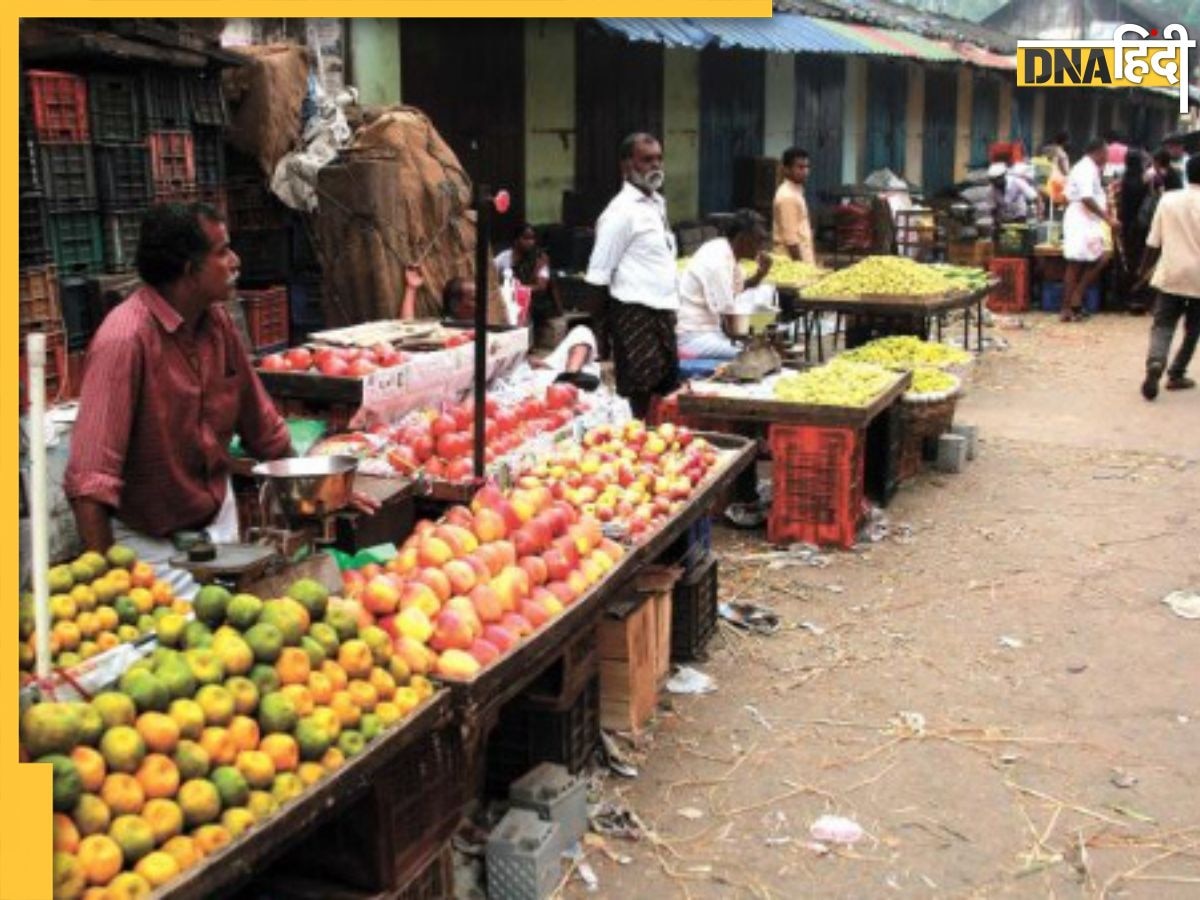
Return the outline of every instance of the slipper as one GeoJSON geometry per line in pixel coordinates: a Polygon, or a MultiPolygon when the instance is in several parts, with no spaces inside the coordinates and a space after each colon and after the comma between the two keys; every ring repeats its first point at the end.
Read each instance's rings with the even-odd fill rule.
{"type": "Polygon", "coordinates": [[[719,605],[718,610],[721,618],[740,628],[763,635],[771,635],[778,631],[781,623],[778,615],[773,611],[767,608],[747,603],[723,603],[719,605]]]}

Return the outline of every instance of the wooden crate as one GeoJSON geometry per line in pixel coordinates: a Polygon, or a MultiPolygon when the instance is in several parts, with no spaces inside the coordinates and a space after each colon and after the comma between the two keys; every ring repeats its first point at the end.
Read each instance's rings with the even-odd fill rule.
{"type": "Polygon", "coordinates": [[[655,606],[648,595],[636,594],[608,613],[600,622],[598,638],[600,660],[601,724],[604,729],[639,732],[653,714],[657,701],[657,665],[655,606]]]}
{"type": "Polygon", "coordinates": [[[647,566],[638,576],[635,585],[635,591],[648,597],[647,601],[652,608],[653,639],[652,643],[653,663],[656,689],[661,688],[670,674],[673,602],[673,589],[684,571],[680,566],[647,566]]]}

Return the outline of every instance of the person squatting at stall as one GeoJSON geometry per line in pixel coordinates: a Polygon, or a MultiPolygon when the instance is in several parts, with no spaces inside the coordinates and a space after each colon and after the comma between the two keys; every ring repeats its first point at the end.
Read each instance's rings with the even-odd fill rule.
{"type": "Polygon", "coordinates": [[[1148,236],[1141,271],[1141,284],[1148,280],[1158,292],[1142,394],[1148,400],[1156,399],[1163,370],[1168,371],[1167,390],[1193,389],[1195,382],[1185,374],[1200,337],[1200,156],[1194,156],[1188,160],[1186,172],[1188,183],[1184,189],[1165,193],[1157,206],[1148,236]],[[1171,342],[1180,317],[1184,319],[1184,337],[1168,369],[1167,362],[1171,342]]]}
{"type": "Polygon", "coordinates": [[[1106,241],[1106,228],[1115,229],[1118,223],[1107,207],[1107,196],[1102,184],[1101,169],[1107,157],[1107,144],[1097,137],[1088,143],[1084,154],[1071,170],[1066,193],[1068,204],[1063,220],[1063,255],[1066,262],[1062,307],[1060,317],[1061,321],[1078,321],[1086,317],[1082,306],[1085,293],[1099,277],[1110,257],[1111,236],[1106,241]]]}
{"type": "Polygon", "coordinates": [[[664,180],[661,143],[649,133],[634,133],[623,139],[618,153],[625,183],[597,221],[595,242],[585,279],[594,286],[609,289],[608,318],[618,394],[628,399],[635,418],[647,418],[652,401],[673,392],[680,382],[676,337],[676,316],[678,308],[675,240],[668,223],[665,200],[659,192],[664,180]]]}
{"type": "Polygon", "coordinates": [[[784,151],[782,158],[782,169],[784,177],[777,190],[773,202],[773,239],[775,252],[788,255],[792,260],[815,264],[815,257],[813,235],[804,190],[812,166],[807,151],[797,147],[792,147],[784,151]]]}
{"type": "Polygon", "coordinates": [[[142,558],[160,568],[176,552],[170,537],[183,530],[206,531],[214,542],[226,543],[238,540],[237,513],[230,482],[229,442],[236,432],[251,455],[270,461],[292,454],[289,431],[255,373],[233,321],[221,304],[232,298],[240,267],[221,214],[210,206],[170,204],[153,207],[142,221],[136,257],[137,272],[145,284],[108,314],[91,343],[64,484],[82,541],[89,549],[103,552],[115,541],[130,546],[142,558]]]}
{"type": "Polygon", "coordinates": [[[757,287],[770,270],[772,258],[762,251],[767,237],[765,220],[752,210],[740,209],[734,215],[725,236],[712,239],[701,246],[690,260],[679,282],[680,308],[678,319],[678,349],[681,358],[730,359],[738,355],[739,349],[730,339],[730,316],[734,313],[738,296],[745,290],[757,287]],[[745,278],[738,261],[743,259],[757,260],[757,270],[750,278],[745,278]]]}

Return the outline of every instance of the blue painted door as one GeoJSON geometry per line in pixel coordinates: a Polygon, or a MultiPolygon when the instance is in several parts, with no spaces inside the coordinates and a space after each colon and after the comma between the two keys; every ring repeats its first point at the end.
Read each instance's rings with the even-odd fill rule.
{"type": "Polygon", "coordinates": [[[1033,113],[1035,93],[1028,89],[1014,88],[1011,110],[1011,131],[1012,139],[1021,141],[1027,158],[1037,152],[1039,148],[1033,147],[1033,113]]]}
{"type": "Polygon", "coordinates": [[[907,98],[907,71],[901,63],[884,60],[871,61],[868,76],[868,109],[865,175],[886,167],[902,178],[905,166],[907,98]]]}
{"type": "Polygon", "coordinates": [[[710,48],[702,51],[700,70],[700,179],[699,202],[701,213],[728,211],[733,206],[735,161],[740,158],[761,156],[763,151],[765,74],[765,57],[759,52],[710,48]]]}
{"type": "Polygon", "coordinates": [[[835,202],[838,189],[842,186],[843,114],[845,99],[845,64],[842,57],[828,54],[798,54],[795,63],[796,94],[794,144],[810,152],[811,167],[807,188],[810,203],[835,202]]]}
{"type": "Polygon", "coordinates": [[[988,157],[988,146],[998,138],[999,108],[999,85],[988,73],[981,73],[976,75],[973,87],[971,137],[969,163],[972,167],[986,165],[988,157]]]}
{"type": "Polygon", "coordinates": [[[954,178],[954,161],[957,106],[957,75],[953,69],[928,68],[925,77],[924,132],[922,142],[922,187],[926,196],[930,197],[951,184],[954,178]]]}

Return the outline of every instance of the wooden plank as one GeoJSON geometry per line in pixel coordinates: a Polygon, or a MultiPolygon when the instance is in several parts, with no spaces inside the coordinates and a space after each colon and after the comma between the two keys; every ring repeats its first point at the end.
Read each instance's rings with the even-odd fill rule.
{"type": "Polygon", "coordinates": [[[671,645],[671,630],[673,603],[672,590],[667,590],[653,596],[655,631],[655,681],[656,689],[663,685],[670,673],[671,645]]]}

